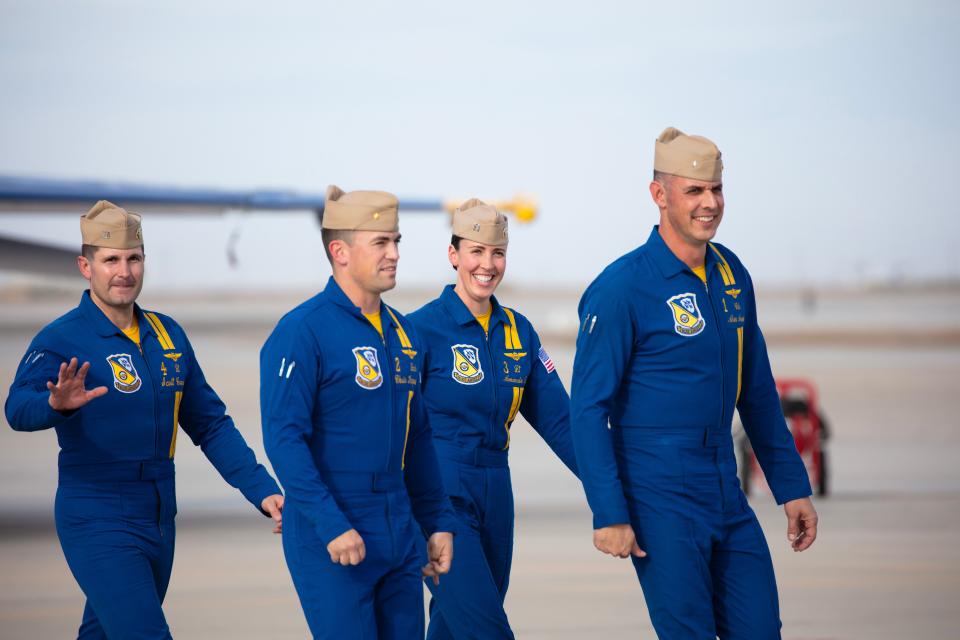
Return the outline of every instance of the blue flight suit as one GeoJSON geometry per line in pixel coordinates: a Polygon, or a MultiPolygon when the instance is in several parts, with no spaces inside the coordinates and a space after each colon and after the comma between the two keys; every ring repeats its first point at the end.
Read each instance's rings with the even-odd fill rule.
{"type": "Polygon", "coordinates": [[[449,284],[439,297],[408,316],[423,338],[427,350],[424,368],[423,390],[446,491],[454,507],[459,521],[455,558],[450,573],[436,586],[426,581],[432,593],[428,638],[489,639],[514,638],[503,607],[512,561],[514,513],[512,488],[508,463],[510,428],[519,410],[573,473],[577,470],[569,426],[569,399],[562,383],[530,322],[522,315],[504,307],[493,298],[488,335],[449,284]]]}
{"type": "Polygon", "coordinates": [[[289,312],[279,322],[261,350],[261,410],[265,449],[287,493],[284,515],[283,542],[286,561],[314,638],[360,639],[389,638],[408,640],[424,636],[421,566],[426,563],[422,537],[440,531],[453,532],[455,523],[441,480],[419,387],[424,355],[411,326],[398,313],[381,303],[382,337],[331,277],[324,291],[289,312]],[[357,566],[343,566],[332,562],[326,548],[331,541],[352,528],[357,530],[365,542],[366,558],[357,566]]]}
{"type": "Polygon", "coordinates": [[[55,427],[61,450],[55,512],[56,528],[68,565],[87,598],[79,638],[170,638],[161,606],[170,577],[174,550],[176,505],[174,479],[176,432],[178,423],[223,476],[258,508],[265,497],[280,493],[278,486],[247,446],[214,390],[208,385],[184,331],[169,317],[134,306],[140,333],[140,346],[126,336],[98,308],[86,291],[77,307],[45,327],[34,339],[19,366],[5,406],[7,421],[15,430],[28,432],[55,427]],[[46,382],[57,381],[60,364],[73,357],[91,365],[85,381],[87,389],[106,385],[108,393],[69,413],[51,409],[46,382]]]}
{"type": "Polygon", "coordinates": [[[706,249],[707,285],[670,251],[655,227],[646,243],[608,266],[586,290],[579,305],[580,323],[571,392],[572,431],[581,473],[596,528],[630,522],[647,557],[633,560],[654,626],[660,638],[740,638],[756,640],[779,637],[780,621],[774,571],[763,533],[739,486],[731,432],[732,413],[736,407],[778,504],[811,495],[808,475],[783,418],[762,334],[758,326],[753,285],[747,271],[731,251],[714,243],[706,249]]]}

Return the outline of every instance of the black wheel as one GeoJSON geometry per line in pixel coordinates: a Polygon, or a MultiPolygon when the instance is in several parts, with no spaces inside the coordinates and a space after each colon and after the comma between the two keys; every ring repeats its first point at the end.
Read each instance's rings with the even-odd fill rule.
{"type": "Polygon", "coordinates": [[[829,476],[828,457],[826,447],[825,439],[821,434],[820,443],[820,463],[819,476],[817,479],[817,495],[821,497],[827,496],[829,491],[829,476]]]}
{"type": "Polygon", "coordinates": [[[752,475],[753,468],[752,449],[747,438],[744,437],[740,444],[740,467],[739,472],[742,490],[745,495],[750,496],[752,475]]]}
{"type": "Polygon", "coordinates": [[[828,422],[823,413],[818,413],[819,423],[820,423],[819,440],[821,455],[821,460],[819,477],[817,478],[818,482],[817,495],[822,497],[828,495],[830,487],[829,464],[829,457],[827,453],[827,442],[830,436],[830,427],[828,422]]]}

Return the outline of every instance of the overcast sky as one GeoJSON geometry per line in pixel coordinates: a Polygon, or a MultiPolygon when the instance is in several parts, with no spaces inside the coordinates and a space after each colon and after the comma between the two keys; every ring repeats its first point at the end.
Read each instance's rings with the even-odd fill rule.
{"type": "MultiPolygon", "coordinates": [[[[517,284],[583,287],[609,261],[645,240],[658,215],[647,193],[655,138],[666,125],[713,138],[724,152],[727,211],[717,239],[736,251],[761,283],[821,283],[960,278],[953,245],[960,229],[956,186],[960,143],[960,3],[950,2],[632,2],[329,2],[31,2],[0,2],[0,173],[238,188],[274,187],[320,192],[332,181],[345,189],[380,188],[410,197],[504,198],[522,190],[539,198],[542,216],[531,226],[513,228],[507,279],[517,284]]],[[[315,221],[306,214],[233,214],[217,217],[161,219],[147,215],[145,226],[151,287],[309,287],[328,273],[315,221]],[[238,233],[239,268],[228,267],[224,248],[231,233],[238,233]]],[[[441,215],[416,219],[404,216],[400,283],[439,284],[453,275],[444,262],[449,230],[441,215]]],[[[79,241],[75,213],[36,222],[21,216],[3,218],[9,232],[72,246],[79,241]]]]}

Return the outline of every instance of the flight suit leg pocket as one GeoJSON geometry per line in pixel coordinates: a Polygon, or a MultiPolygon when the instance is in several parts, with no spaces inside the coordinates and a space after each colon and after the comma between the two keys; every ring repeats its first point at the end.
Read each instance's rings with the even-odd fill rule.
{"type": "Polygon", "coordinates": [[[120,498],[123,519],[127,524],[139,527],[155,527],[159,523],[166,520],[164,510],[161,490],[154,481],[120,482],[120,498]]]}
{"type": "Polygon", "coordinates": [[[456,465],[456,480],[458,487],[457,495],[450,495],[451,502],[461,525],[478,531],[484,516],[483,503],[483,470],[469,466],[456,465]]]}
{"type": "Polygon", "coordinates": [[[652,491],[668,493],[679,493],[683,490],[684,471],[679,450],[676,446],[639,443],[630,443],[629,447],[623,447],[617,450],[619,473],[628,486],[634,488],[637,492],[652,491]]]}
{"type": "Polygon", "coordinates": [[[441,478],[445,493],[452,499],[456,497],[463,498],[464,494],[461,482],[460,471],[460,466],[456,461],[441,459],[439,460],[440,466],[441,478]]]}
{"type": "Polygon", "coordinates": [[[693,504],[713,509],[718,504],[722,504],[724,490],[722,486],[723,477],[718,468],[716,460],[716,450],[712,447],[693,446],[680,448],[680,454],[683,474],[684,494],[693,504]]]}
{"type": "Polygon", "coordinates": [[[71,528],[80,527],[88,523],[96,523],[113,520],[121,520],[123,512],[121,497],[116,484],[96,485],[73,484],[59,486],[56,493],[55,506],[55,517],[58,530],[62,527],[71,528]]]}

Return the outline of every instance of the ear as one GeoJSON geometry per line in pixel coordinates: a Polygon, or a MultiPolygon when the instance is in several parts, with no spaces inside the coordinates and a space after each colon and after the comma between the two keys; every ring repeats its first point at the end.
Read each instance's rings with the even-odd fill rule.
{"type": "Polygon", "coordinates": [[[81,274],[88,282],[91,278],[92,274],[89,260],[84,256],[77,256],[77,265],[79,270],[81,274]]]}
{"type": "Polygon", "coordinates": [[[458,258],[457,251],[452,244],[448,246],[448,259],[453,268],[456,270],[458,269],[458,258]]]}
{"type": "Polygon", "coordinates": [[[666,208],[667,204],[666,199],[666,190],[663,184],[656,180],[650,182],[649,189],[653,200],[658,207],[662,209],[666,208]]]}
{"type": "Polygon", "coordinates": [[[333,263],[341,267],[345,267],[349,261],[349,245],[341,239],[335,239],[330,242],[328,247],[333,263]]]}

